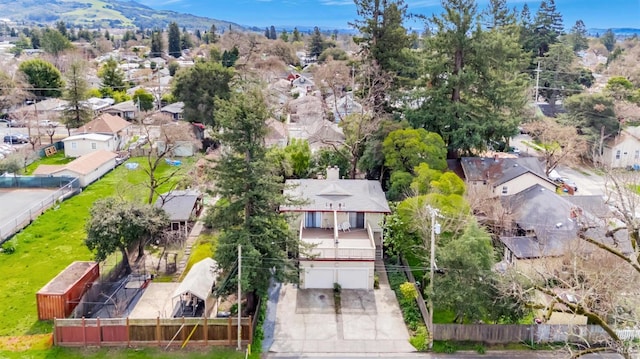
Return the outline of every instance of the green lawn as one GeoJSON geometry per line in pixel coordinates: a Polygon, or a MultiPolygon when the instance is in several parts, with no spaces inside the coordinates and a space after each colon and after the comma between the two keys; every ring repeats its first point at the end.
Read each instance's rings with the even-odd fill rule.
{"type": "MultiPolygon", "coordinates": [[[[56,210],[49,210],[7,243],[15,247],[15,254],[0,254],[0,316],[0,336],[12,336],[30,334],[47,333],[51,331],[51,322],[38,322],[35,293],[63,269],[75,260],[91,260],[92,256],[84,244],[85,235],[84,226],[89,214],[90,207],[98,199],[116,195],[143,200],[148,196],[143,184],[147,177],[141,169],[132,171],[120,166],[97,182],[91,185],[80,194],[66,201],[56,210]]],[[[163,163],[158,173],[166,173],[174,168],[163,163]]],[[[183,167],[189,167],[194,161],[183,161],[183,167]]],[[[142,159],[130,159],[143,165],[142,159]]],[[[164,190],[168,189],[172,183],[165,186],[164,190]]],[[[178,175],[172,182],[179,181],[178,175]]],[[[4,357],[0,352],[0,358],[4,357]]]]}
{"type": "Polygon", "coordinates": [[[25,175],[31,175],[39,165],[43,164],[46,165],[63,165],[68,163],[74,160],[76,158],[65,157],[63,152],[59,152],[54,155],[49,157],[44,157],[37,161],[29,165],[25,170],[25,175]]]}

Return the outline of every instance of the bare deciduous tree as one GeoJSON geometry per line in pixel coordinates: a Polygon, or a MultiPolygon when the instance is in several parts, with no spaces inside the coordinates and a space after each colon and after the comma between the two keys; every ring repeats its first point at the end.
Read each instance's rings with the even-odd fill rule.
{"type": "Polygon", "coordinates": [[[545,171],[547,175],[560,164],[569,165],[575,164],[579,162],[581,156],[585,154],[587,149],[587,143],[577,132],[575,127],[561,125],[551,119],[545,119],[528,124],[527,127],[531,134],[539,143],[540,152],[545,164],[545,171]]]}

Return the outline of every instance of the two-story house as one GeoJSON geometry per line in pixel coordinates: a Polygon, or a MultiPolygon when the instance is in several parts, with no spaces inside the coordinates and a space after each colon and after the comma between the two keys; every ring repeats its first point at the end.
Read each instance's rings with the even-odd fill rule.
{"type": "Polygon", "coordinates": [[[619,168],[632,167],[637,170],[640,169],[640,126],[629,126],[614,137],[606,141],[603,146],[601,155],[597,159],[600,163],[609,168],[619,168]]]}
{"type": "Polygon", "coordinates": [[[300,252],[300,288],[333,288],[335,283],[346,289],[373,289],[374,281],[374,264],[376,259],[382,257],[382,224],[384,217],[390,210],[379,181],[344,179],[339,179],[339,168],[327,168],[326,179],[313,179],[287,180],[285,194],[301,201],[292,205],[281,206],[281,211],[293,214],[293,226],[297,229],[300,240],[304,245],[300,252]]]}

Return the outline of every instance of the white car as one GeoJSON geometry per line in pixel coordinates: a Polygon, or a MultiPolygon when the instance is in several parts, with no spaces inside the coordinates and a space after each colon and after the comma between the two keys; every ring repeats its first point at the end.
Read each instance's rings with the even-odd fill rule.
{"type": "Polygon", "coordinates": [[[59,122],[47,120],[43,120],[38,124],[42,127],[57,127],[59,126],[59,122]]]}

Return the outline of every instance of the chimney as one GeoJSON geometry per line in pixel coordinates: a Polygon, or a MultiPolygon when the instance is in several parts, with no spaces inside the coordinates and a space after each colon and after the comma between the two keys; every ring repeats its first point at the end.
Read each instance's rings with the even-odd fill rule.
{"type": "Polygon", "coordinates": [[[339,167],[335,166],[331,167],[327,167],[326,179],[329,180],[338,180],[339,178],[339,171],[340,173],[339,167]]]}

